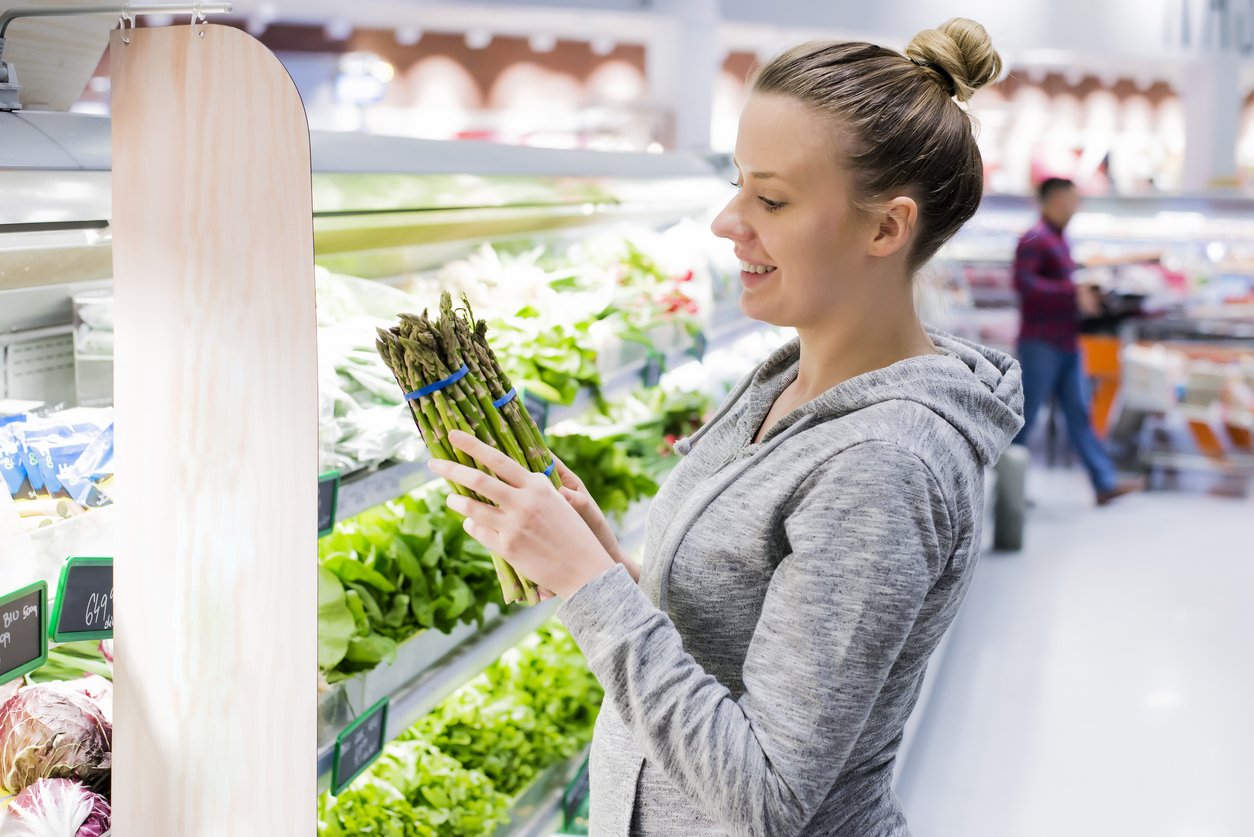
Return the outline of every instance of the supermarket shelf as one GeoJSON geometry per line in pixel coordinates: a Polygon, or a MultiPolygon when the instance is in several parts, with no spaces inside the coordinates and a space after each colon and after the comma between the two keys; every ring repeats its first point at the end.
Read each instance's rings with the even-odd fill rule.
{"type": "Polygon", "coordinates": [[[419,461],[385,464],[374,469],[357,471],[341,479],[337,520],[346,519],[411,491],[431,481],[433,477],[426,466],[427,457],[425,451],[419,461]]]}
{"type": "Polygon", "coordinates": [[[494,837],[550,837],[562,824],[562,804],[566,789],[577,774],[588,752],[586,747],[570,759],[552,766],[541,773],[528,789],[521,794],[511,807],[510,822],[497,830],[494,837]]]}
{"type": "MultiPolygon", "coordinates": [[[[769,324],[740,316],[729,323],[707,331],[707,353],[726,348],[744,336],[770,328],[769,324]]],[[[604,397],[610,399],[626,394],[641,385],[646,363],[644,358],[621,367],[608,375],[604,375],[601,390],[604,397]]],[[[594,395],[586,389],[581,391],[571,405],[554,405],[550,407],[548,423],[550,427],[564,420],[577,418],[593,407],[594,395]]],[[[692,344],[686,341],[681,345],[673,347],[664,352],[666,360],[664,372],[695,359],[692,344]]]]}
{"type": "MultiPolygon", "coordinates": [[[[560,601],[551,600],[534,607],[520,608],[490,618],[483,630],[479,632],[474,625],[459,625],[450,635],[426,630],[401,645],[396,663],[381,666],[338,684],[333,694],[320,703],[320,725],[318,767],[318,791],[329,788],[336,732],[346,727],[358,714],[386,695],[390,700],[387,739],[394,739],[459,687],[476,675],[555,614],[560,601]],[[394,685],[402,668],[412,673],[394,685]]],[[[623,520],[628,530],[619,532],[620,542],[629,554],[644,542],[648,501],[643,501],[623,520]]]]}
{"type": "MultiPolygon", "coordinates": [[[[551,618],[558,606],[558,600],[551,600],[536,606],[517,609],[487,624],[483,630],[472,635],[425,669],[416,672],[412,678],[390,694],[387,735],[388,740],[394,739],[429,712],[446,697],[497,659],[507,650],[551,618]]],[[[317,765],[319,791],[329,788],[334,752],[334,738],[320,746],[317,765]]],[[[428,637],[425,633],[413,641],[423,641],[428,637]]],[[[439,633],[430,638],[438,642],[439,633]]]]}

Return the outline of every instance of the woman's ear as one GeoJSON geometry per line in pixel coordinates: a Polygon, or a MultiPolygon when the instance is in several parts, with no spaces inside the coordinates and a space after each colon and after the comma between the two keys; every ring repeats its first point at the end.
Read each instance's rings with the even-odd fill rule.
{"type": "Polygon", "coordinates": [[[869,255],[880,257],[891,256],[909,246],[918,218],[918,206],[914,199],[904,196],[899,196],[881,206],[878,213],[879,224],[869,249],[869,255]]]}

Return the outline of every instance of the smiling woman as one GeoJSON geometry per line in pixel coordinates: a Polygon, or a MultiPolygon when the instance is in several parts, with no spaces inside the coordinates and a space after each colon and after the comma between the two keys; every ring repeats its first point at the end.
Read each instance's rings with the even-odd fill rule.
{"type": "MultiPolygon", "coordinates": [[[[916,37],[904,55],[869,43],[809,43],[785,52],[760,70],[741,118],[735,156],[740,190],[712,225],[741,259],[742,307],[750,317],[796,328],[798,336],[745,378],[712,419],[676,449],[684,456],[651,506],[643,569],[626,559],[574,474],[562,471],[562,492],[520,469],[497,471],[501,481],[466,466],[439,464],[440,472],[495,503],[453,499],[470,532],[539,584],[566,599],[560,613],[607,693],[590,756],[592,835],[902,837],[910,833],[891,786],[896,752],[930,657],[957,612],[978,559],[984,475],[1023,423],[1019,366],[1008,356],[923,328],[913,306],[912,275],[974,212],[980,200],[981,166],[969,119],[957,102],[997,75],[1001,62],[978,23],[956,19],[916,37]]],[[[457,434],[453,446],[486,465],[494,455],[469,436],[457,434]]]]}

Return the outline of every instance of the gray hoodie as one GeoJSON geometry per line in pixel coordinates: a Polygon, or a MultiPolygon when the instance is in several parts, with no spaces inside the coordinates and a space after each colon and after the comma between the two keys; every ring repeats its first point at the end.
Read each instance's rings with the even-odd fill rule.
{"type": "Polygon", "coordinates": [[[591,756],[591,832],[598,837],[718,835],[896,837],[910,833],[890,785],[897,747],[919,692],[927,661],[958,610],[979,554],[985,466],[994,464],[1022,424],[1021,370],[1008,356],[932,331],[939,355],[912,358],[844,382],[786,416],[757,444],[752,439],[778,395],[797,377],[798,342],[782,347],[741,383],[711,420],[678,448],[685,456],[653,502],[648,521],[645,570],[638,587],[622,567],[606,572],[571,596],[559,610],[606,692],[591,756]]]}

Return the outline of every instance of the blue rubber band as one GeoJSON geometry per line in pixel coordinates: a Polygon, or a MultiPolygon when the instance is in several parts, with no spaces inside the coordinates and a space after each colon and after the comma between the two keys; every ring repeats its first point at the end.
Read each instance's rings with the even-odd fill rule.
{"type": "Polygon", "coordinates": [[[556,460],[554,460],[543,472],[546,477],[551,477],[556,465],[556,460]]]}
{"type": "Polygon", "coordinates": [[[416,400],[420,398],[434,393],[445,388],[462,379],[469,371],[467,366],[464,363],[457,371],[453,373],[447,378],[428,385],[423,387],[418,390],[406,394],[404,398],[408,401],[416,400]]]}
{"type": "Polygon", "coordinates": [[[493,401],[493,406],[499,409],[501,408],[515,398],[517,394],[516,389],[512,388],[503,396],[497,400],[493,401]]]}

